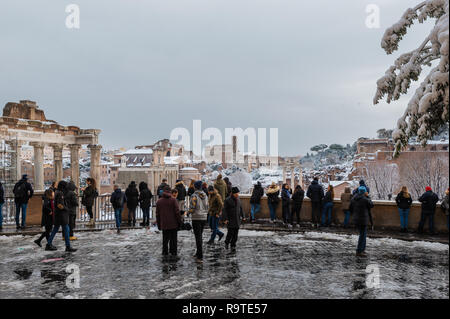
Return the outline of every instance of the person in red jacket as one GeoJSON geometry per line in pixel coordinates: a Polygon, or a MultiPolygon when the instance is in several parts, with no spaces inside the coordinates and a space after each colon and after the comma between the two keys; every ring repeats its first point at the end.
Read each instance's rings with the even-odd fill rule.
{"type": "Polygon", "coordinates": [[[182,222],[178,203],[176,199],[172,197],[170,187],[166,186],[163,190],[161,197],[156,204],[156,218],[158,229],[163,231],[163,242],[162,253],[163,257],[169,257],[169,251],[172,258],[177,259],[177,233],[180,226],[182,222]]]}

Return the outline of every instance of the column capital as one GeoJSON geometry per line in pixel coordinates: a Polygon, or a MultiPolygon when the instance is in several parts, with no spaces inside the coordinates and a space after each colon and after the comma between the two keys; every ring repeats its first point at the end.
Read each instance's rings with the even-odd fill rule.
{"type": "Polygon", "coordinates": [[[62,151],[62,150],[64,146],[63,144],[57,143],[53,143],[49,145],[55,150],[53,151],[62,151]]]}
{"type": "Polygon", "coordinates": [[[92,150],[100,150],[102,149],[102,145],[98,144],[88,144],[87,147],[92,150]]]}
{"type": "Polygon", "coordinates": [[[41,142],[30,142],[29,145],[34,147],[35,148],[43,148],[45,147],[45,143],[41,142]]]}
{"type": "Polygon", "coordinates": [[[68,147],[72,150],[79,150],[81,147],[81,145],[79,144],[69,144],[68,147]]]}

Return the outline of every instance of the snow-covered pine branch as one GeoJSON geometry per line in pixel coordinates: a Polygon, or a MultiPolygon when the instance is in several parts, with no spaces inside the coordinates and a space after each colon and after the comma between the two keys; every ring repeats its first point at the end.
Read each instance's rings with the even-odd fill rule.
{"type": "Polygon", "coordinates": [[[419,87],[410,101],[402,117],[398,120],[397,128],[392,135],[396,143],[395,155],[396,157],[412,136],[416,136],[423,145],[436,134],[440,127],[449,122],[449,0],[428,0],[421,3],[414,8],[409,8],[398,22],[386,30],[380,45],[389,55],[398,49],[398,45],[408,30],[416,21],[422,23],[429,18],[436,19],[436,23],[430,33],[417,49],[401,55],[377,82],[377,91],[373,101],[375,105],[386,96],[387,103],[399,99],[402,94],[406,94],[412,82],[418,80],[424,66],[431,66],[432,61],[439,60],[437,66],[433,68],[419,87]]]}

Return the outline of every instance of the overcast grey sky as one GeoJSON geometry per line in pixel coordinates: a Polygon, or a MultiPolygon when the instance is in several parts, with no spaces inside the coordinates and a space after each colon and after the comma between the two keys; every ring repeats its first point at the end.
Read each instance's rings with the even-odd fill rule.
{"type": "MultiPolygon", "coordinates": [[[[226,127],[279,127],[279,152],[283,155],[305,154],[314,144],[349,143],[362,136],[375,136],[377,128],[393,128],[406,105],[408,97],[390,105],[383,103],[372,107],[372,99],[376,89],[376,82],[399,54],[388,57],[379,45],[385,29],[398,20],[406,9],[417,4],[419,0],[328,0],[310,1],[288,0],[101,0],[1,0],[0,5],[0,104],[27,99],[37,101],[48,117],[63,124],[102,129],[100,141],[106,148],[154,143],[157,139],[168,137],[174,127],[185,127],[192,131],[192,119],[201,119],[203,128],[216,127],[222,130],[226,127]],[[365,26],[366,4],[375,3],[380,7],[381,29],[370,29],[365,26]],[[70,2],[80,6],[80,29],[67,29],[65,8],[70,2]]],[[[401,42],[400,53],[416,48],[429,31],[429,25],[419,25],[401,42]]]]}

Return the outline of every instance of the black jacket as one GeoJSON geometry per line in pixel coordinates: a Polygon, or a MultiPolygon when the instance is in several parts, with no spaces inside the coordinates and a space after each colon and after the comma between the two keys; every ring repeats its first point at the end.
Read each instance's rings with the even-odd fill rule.
{"type": "Polygon", "coordinates": [[[137,186],[133,184],[133,185],[130,184],[126,190],[125,193],[127,201],[127,208],[133,210],[138,206],[139,200],[139,193],[136,187],[137,186]]]}
{"type": "Polygon", "coordinates": [[[187,194],[185,186],[183,183],[184,182],[179,182],[175,184],[175,189],[178,191],[177,200],[181,201],[185,200],[187,194]]]}
{"type": "Polygon", "coordinates": [[[363,194],[357,194],[351,199],[350,209],[349,209],[353,216],[353,223],[358,226],[367,226],[372,220],[370,209],[374,207],[372,200],[368,197],[363,194]]]}
{"type": "Polygon", "coordinates": [[[290,204],[291,194],[289,190],[283,188],[281,192],[282,205],[285,206],[289,206],[290,204]]]}
{"type": "Polygon", "coordinates": [[[30,183],[25,179],[21,179],[20,181],[16,183],[13,189],[13,192],[15,196],[15,203],[20,204],[24,204],[28,203],[29,199],[32,197],[34,192],[32,187],[30,183]],[[16,197],[16,192],[24,183],[25,188],[25,192],[24,192],[23,196],[18,197],[17,195],[16,197]]]}
{"type": "Polygon", "coordinates": [[[61,182],[60,182],[57,190],[55,193],[55,224],[58,225],[68,225],[69,223],[69,211],[66,204],[66,190],[64,186],[64,188],[60,187],[61,182]]]}
{"type": "Polygon", "coordinates": [[[167,186],[170,186],[166,183],[162,183],[158,186],[157,190],[157,194],[158,198],[161,198],[163,193],[164,188],[167,186]]]}
{"type": "Polygon", "coordinates": [[[252,194],[250,199],[250,203],[253,204],[260,204],[261,198],[263,197],[264,193],[264,189],[259,185],[255,185],[254,190],[253,188],[252,194]]]}
{"type": "Polygon", "coordinates": [[[153,195],[150,190],[147,187],[140,190],[139,199],[139,204],[142,209],[146,209],[150,207],[151,205],[151,200],[153,196],[153,195]]]}
{"type": "Polygon", "coordinates": [[[431,214],[435,213],[436,205],[439,200],[438,195],[431,191],[427,191],[418,199],[422,204],[422,212],[426,213],[431,214]]]}
{"type": "Polygon", "coordinates": [[[228,228],[239,228],[241,223],[241,217],[243,218],[244,217],[240,199],[236,199],[232,196],[230,196],[225,200],[224,204],[224,208],[222,216],[222,220],[224,221],[228,221],[228,228]]]}
{"type": "Polygon", "coordinates": [[[292,196],[292,202],[293,208],[301,208],[304,199],[304,195],[305,193],[303,189],[298,189],[300,190],[295,191],[293,195],[292,196]]]}
{"type": "Polygon", "coordinates": [[[120,188],[118,188],[111,194],[110,201],[114,209],[119,209],[123,208],[124,203],[128,202],[125,194],[120,188]]]}
{"type": "Polygon", "coordinates": [[[75,184],[73,182],[69,182],[66,189],[65,199],[66,201],[66,205],[70,215],[76,215],[77,209],[78,205],[79,207],[78,198],[76,192],[75,193],[76,188],[75,184]]]}
{"type": "Polygon", "coordinates": [[[312,200],[310,201],[316,202],[320,202],[322,201],[324,197],[324,193],[323,188],[321,185],[319,185],[318,181],[314,180],[313,180],[310,186],[308,187],[307,194],[306,196],[312,200]]]}
{"type": "Polygon", "coordinates": [[[324,203],[326,203],[333,202],[332,193],[331,191],[327,191],[324,198],[324,203]]]}
{"type": "Polygon", "coordinates": [[[4,189],[2,184],[0,182],[0,205],[5,203],[4,196],[4,189]]]}
{"type": "Polygon", "coordinates": [[[52,200],[47,198],[44,195],[43,200],[42,212],[41,225],[42,227],[46,226],[47,227],[51,227],[53,223],[53,217],[52,200]]]}
{"type": "Polygon", "coordinates": [[[90,186],[86,187],[83,193],[82,202],[83,205],[87,207],[91,207],[94,205],[94,201],[97,196],[98,198],[98,192],[93,186],[89,185],[90,186]]]}
{"type": "Polygon", "coordinates": [[[396,199],[396,203],[399,209],[409,209],[411,206],[413,201],[411,196],[407,197],[404,196],[402,191],[397,195],[396,199]]]}
{"type": "Polygon", "coordinates": [[[188,193],[187,194],[189,197],[193,195],[195,192],[195,188],[193,187],[189,187],[188,189],[188,193]]]}

